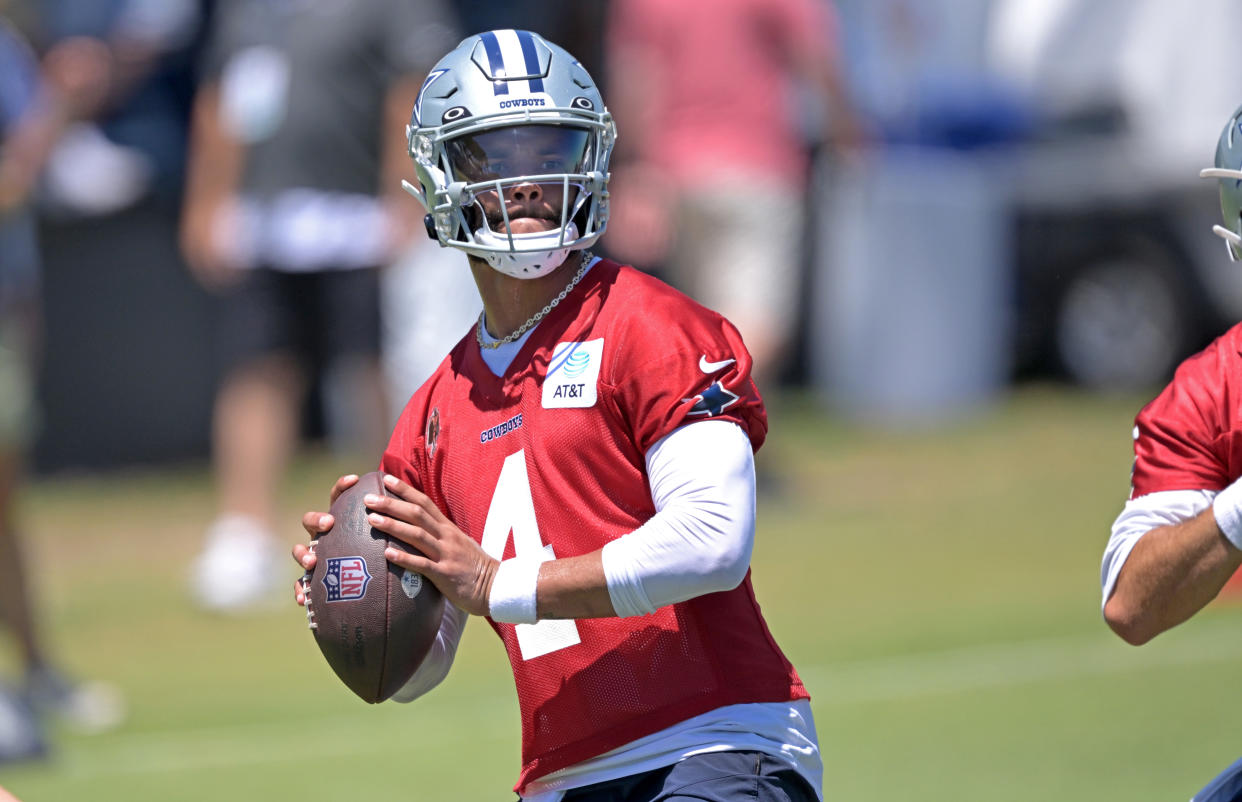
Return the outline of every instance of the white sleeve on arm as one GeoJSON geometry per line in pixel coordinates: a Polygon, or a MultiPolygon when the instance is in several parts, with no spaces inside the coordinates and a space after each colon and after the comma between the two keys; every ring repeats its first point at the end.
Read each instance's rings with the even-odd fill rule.
{"type": "Polygon", "coordinates": [[[700,421],[677,428],[652,446],[645,458],[656,514],[636,530],[605,545],[601,557],[610,596],[618,617],[649,614],[664,606],[709,593],[732,589],[743,580],[749,567],[754,539],[755,513],[755,486],[753,452],[749,439],[741,427],[731,421],[700,421]]]}
{"type": "Polygon", "coordinates": [[[1102,608],[1112,594],[1122,567],[1140,538],[1149,531],[1164,526],[1174,525],[1193,518],[1209,506],[1217,493],[1204,490],[1175,490],[1154,492],[1128,501],[1114,523],[1102,562],[1101,572],[1102,592],[1102,608]]]}
{"type": "Polygon", "coordinates": [[[445,678],[453,662],[466,623],[469,615],[445,599],[441,624],[435,640],[428,654],[418,669],[406,684],[391,697],[393,701],[408,703],[430,691],[445,678]]]}

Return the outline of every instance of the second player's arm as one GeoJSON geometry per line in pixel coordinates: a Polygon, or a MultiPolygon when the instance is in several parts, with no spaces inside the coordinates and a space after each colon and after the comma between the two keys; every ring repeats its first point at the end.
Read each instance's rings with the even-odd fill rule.
{"type": "Polygon", "coordinates": [[[1209,492],[1174,491],[1131,502],[1115,524],[1104,572],[1105,591],[1104,616],[1110,627],[1127,642],[1138,645],[1189,619],[1213,599],[1242,563],[1242,553],[1229,542],[1218,523],[1209,492]],[[1171,516],[1185,518],[1172,523],[1159,523],[1171,516]],[[1159,499],[1167,499],[1170,506],[1162,509],[1159,499]]]}

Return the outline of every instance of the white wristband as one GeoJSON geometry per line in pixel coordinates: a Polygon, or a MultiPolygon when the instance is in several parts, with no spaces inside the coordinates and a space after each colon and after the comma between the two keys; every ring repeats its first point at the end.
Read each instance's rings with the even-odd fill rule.
{"type": "Polygon", "coordinates": [[[1213,513],[1216,521],[1223,534],[1235,548],[1242,549],[1242,481],[1236,481],[1220,492],[1213,501],[1213,513]]]}
{"type": "Polygon", "coordinates": [[[496,622],[519,624],[534,624],[537,620],[537,584],[541,561],[537,560],[513,558],[501,561],[490,590],[489,599],[489,615],[496,622]]]}

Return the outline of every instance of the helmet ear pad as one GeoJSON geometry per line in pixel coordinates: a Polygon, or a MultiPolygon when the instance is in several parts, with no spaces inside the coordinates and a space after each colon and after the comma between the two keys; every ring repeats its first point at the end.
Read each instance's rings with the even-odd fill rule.
{"type": "MultiPolygon", "coordinates": [[[[429,238],[433,240],[439,241],[434,215],[428,213],[423,218],[424,226],[429,238]]],[[[477,206],[472,205],[463,209],[468,222],[473,228],[477,228],[476,220],[482,220],[482,213],[478,211],[477,206]]],[[[460,239],[462,236],[462,230],[460,226],[452,238],[460,239]]]]}
{"type": "Polygon", "coordinates": [[[479,201],[476,199],[469,204],[462,206],[462,212],[465,217],[467,230],[474,231],[487,226],[485,214],[479,201]]]}

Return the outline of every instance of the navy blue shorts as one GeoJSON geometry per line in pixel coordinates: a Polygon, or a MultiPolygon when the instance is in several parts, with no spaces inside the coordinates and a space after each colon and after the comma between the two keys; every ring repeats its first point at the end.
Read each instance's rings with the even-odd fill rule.
{"type": "Polygon", "coordinates": [[[739,800],[756,800],[760,802],[818,802],[819,797],[802,776],[786,764],[770,756],[758,752],[727,751],[693,756],[673,765],[640,774],[570,790],[563,796],[563,802],[708,802],[735,802],[739,800]]]}
{"type": "Polygon", "coordinates": [[[1197,794],[1193,798],[1190,802],[1237,802],[1242,799],[1242,759],[1239,759],[1224,770],[1197,794]]]}

